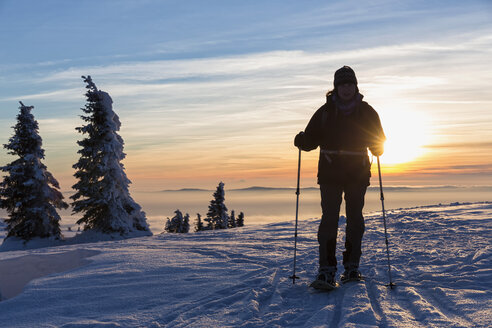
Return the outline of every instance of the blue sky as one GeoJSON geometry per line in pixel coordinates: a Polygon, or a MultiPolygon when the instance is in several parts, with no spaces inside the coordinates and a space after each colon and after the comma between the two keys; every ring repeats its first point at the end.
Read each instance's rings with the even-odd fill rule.
{"type": "Polygon", "coordinates": [[[2,50],[2,69],[23,64],[69,67],[77,65],[105,64],[130,60],[176,59],[218,56],[277,50],[292,50],[337,51],[377,45],[390,45],[396,42],[413,42],[434,41],[439,38],[481,29],[491,20],[491,5],[488,1],[437,1],[367,1],[369,5],[354,1],[130,1],[14,1],[2,0],[0,5],[2,44],[13,45],[2,50]]]}
{"type": "MultiPolygon", "coordinates": [[[[312,113],[323,103],[325,92],[331,87],[333,71],[346,64],[355,68],[364,98],[378,110],[384,125],[398,148],[415,148],[415,156],[402,162],[404,155],[394,152],[396,163],[386,163],[390,182],[396,184],[491,184],[491,156],[483,155],[492,145],[492,135],[490,131],[492,70],[489,65],[492,54],[492,4],[488,1],[115,1],[0,1],[0,140],[4,144],[11,135],[19,100],[36,107],[33,113],[39,122],[48,167],[67,191],[73,182],[71,165],[76,162],[78,116],[84,103],[84,87],[80,75],[90,74],[99,88],[110,93],[123,125],[121,133],[126,143],[127,172],[135,187],[141,189],[166,189],[180,187],[209,187],[221,179],[235,188],[256,184],[281,186],[292,185],[296,156],[292,144],[293,135],[304,128],[312,113]],[[413,144],[404,144],[399,135],[406,129],[413,144]]],[[[316,153],[306,155],[305,174],[309,185],[315,185],[316,153]]],[[[1,164],[13,160],[1,149],[1,164]]]]}

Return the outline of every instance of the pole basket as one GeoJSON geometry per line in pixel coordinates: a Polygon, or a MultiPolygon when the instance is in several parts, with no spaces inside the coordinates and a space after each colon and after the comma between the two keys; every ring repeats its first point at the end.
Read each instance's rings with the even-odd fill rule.
{"type": "Polygon", "coordinates": [[[292,279],[293,284],[295,284],[296,279],[300,279],[298,276],[294,275],[292,276],[290,276],[289,279],[292,279]]]}

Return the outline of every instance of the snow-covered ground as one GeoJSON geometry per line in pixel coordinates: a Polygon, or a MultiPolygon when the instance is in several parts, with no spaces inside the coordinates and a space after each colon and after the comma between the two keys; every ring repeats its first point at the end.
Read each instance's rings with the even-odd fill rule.
{"type": "MultiPolygon", "coordinates": [[[[316,219],[302,220],[299,226],[297,275],[301,278],[294,286],[288,277],[292,274],[293,236],[294,222],[252,226],[236,229],[185,234],[168,234],[122,240],[77,244],[18,251],[0,252],[0,288],[5,298],[0,304],[0,326],[5,327],[488,327],[492,326],[492,248],[492,203],[472,203],[421,207],[387,212],[393,277],[398,286],[393,291],[384,286],[388,281],[384,236],[380,213],[366,216],[366,233],[364,238],[361,270],[366,277],[364,282],[347,284],[332,292],[324,293],[307,288],[317,269],[316,219]]],[[[344,237],[342,224],[339,247],[344,237]]]]}

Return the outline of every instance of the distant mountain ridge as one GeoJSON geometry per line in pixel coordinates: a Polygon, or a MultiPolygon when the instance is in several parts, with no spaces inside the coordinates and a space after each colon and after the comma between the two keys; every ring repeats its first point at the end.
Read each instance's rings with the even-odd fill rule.
{"type": "MultiPolygon", "coordinates": [[[[294,190],[297,188],[291,187],[270,187],[254,186],[250,186],[252,187],[233,189],[230,190],[233,191],[275,191],[290,190],[294,190]]],[[[304,190],[316,190],[319,188],[317,187],[307,187],[303,188],[300,189],[304,190]]]]}
{"type": "MultiPolygon", "coordinates": [[[[452,190],[461,189],[475,189],[492,190],[492,186],[455,186],[451,185],[433,186],[383,186],[383,191],[414,191],[444,189],[452,190]]],[[[254,186],[249,187],[241,188],[226,189],[226,191],[253,191],[251,192],[260,191],[294,191],[297,189],[294,187],[276,187],[254,186]]],[[[159,192],[210,192],[214,191],[210,189],[196,188],[184,188],[180,189],[170,189],[162,190],[159,192]]],[[[371,191],[379,190],[379,185],[373,185],[368,187],[368,190],[371,191]]],[[[301,190],[319,190],[319,187],[302,187],[301,190]]]]}
{"type": "Polygon", "coordinates": [[[159,191],[161,192],[192,192],[213,191],[211,190],[199,188],[183,188],[181,189],[169,189],[159,191]]]}
{"type": "MultiPolygon", "coordinates": [[[[287,191],[294,190],[297,188],[291,187],[268,187],[256,186],[252,186],[250,187],[242,188],[226,189],[226,191],[287,191]]],[[[173,189],[161,190],[161,192],[186,192],[193,191],[201,192],[203,191],[212,192],[213,190],[197,188],[183,188],[181,189],[173,189]]],[[[304,190],[316,190],[319,188],[317,187],[307,187],[303,188],[300,189],[304,190]]]]}

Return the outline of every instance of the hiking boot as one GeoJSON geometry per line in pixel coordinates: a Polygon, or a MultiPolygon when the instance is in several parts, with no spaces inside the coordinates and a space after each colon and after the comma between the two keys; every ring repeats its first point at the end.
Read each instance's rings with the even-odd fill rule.
{"type": "Polygon", "coordinates": [[[335,279],[336,269],[337,268],[331,267],[321,267],[319,270],[316,280],[321,281],[322,281],[331,285],[336,285],[335,279]]]}
{"type": "Polygon", "coordinates": [[[358,281],[362,280],[362,276],[358,268],[352,268],[350,269],[346,269],[342,275],[341,275],[340,279],[342,283],[350,281],[358,281]]]}

